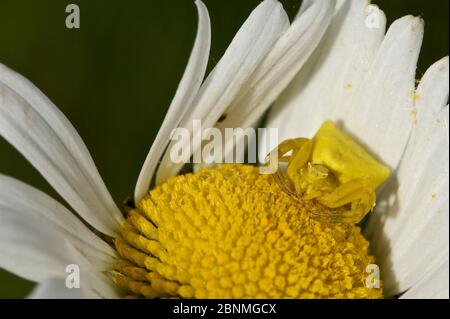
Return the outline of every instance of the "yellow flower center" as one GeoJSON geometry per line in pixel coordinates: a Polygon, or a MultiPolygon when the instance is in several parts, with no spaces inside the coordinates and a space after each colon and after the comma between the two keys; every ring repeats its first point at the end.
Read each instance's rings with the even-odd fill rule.
{"type": "Polygon", "coordinates": [[[366,266],[375,262],[368,252],[369,244],[362,235],[359,227],[351,223],[328,223],[311,218],[310,212],[323,210],[323,204],[313,200],[300,201],[284,192],[272,175],[261,175],[257,167],[246,165],[221,165],[214,169],[204,169],[197,173],[178,176],[155,188],[128,213],[127,220],[121,230],[122,237],[115,240],[115,247],[122,258],[116,265],[111,278],[130,295],[141,297],[228,298],[382,298],[382,290],[366,287],[366,266]]]}

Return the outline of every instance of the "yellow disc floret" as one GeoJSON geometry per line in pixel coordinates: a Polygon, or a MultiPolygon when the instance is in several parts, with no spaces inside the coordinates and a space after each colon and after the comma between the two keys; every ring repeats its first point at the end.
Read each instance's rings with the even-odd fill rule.
{"type": "Polygon", "coordinates": [[[361,234],[359,227],[352,224],[324,223],[311,219],[309,212],[318,208],[313,201],[298,201],[282,191],[271,175],[261,175],[256,167],[245,165],[223,165],[213,169],[204,168],[199,173],[176,176],[154,189],[128,213],[127,222],[122,228],[121,238],[115,239],[115,246],[122,259],[116,265],[113,280],[131,295],[142,297],[225,298],[378,298],[382,296],[382,290],[365,287],[366,267],[375,261],[368,253],[368,243],[361,234]]]}

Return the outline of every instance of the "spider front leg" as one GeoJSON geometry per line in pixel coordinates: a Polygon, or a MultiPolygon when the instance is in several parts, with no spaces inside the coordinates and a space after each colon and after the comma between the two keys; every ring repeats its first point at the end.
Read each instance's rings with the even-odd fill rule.
{"type": "Polygon", "coordinates": [[[312,140],[305,138],[297,138],[286,140],[281,143],[273,150],[269,154],[266,158],[266,164],[269,165],[277,159],[280,162],[287,162],[288,164],[284,176],[278,168],[278,170],[275,176],[277,181],[286,192],[291,195],[296,196],[295,192],[297,181],[300,175],[299,172],[309,162],[313,148],[313,144],[312,140]],[[291,155],[286,155],[286,154],[292,151],[291,155]]]}
{"type": "MultiPolygon", "coordinates": [[[[351,221],[357,223],[375,206],[376,194],[374,190],[365,178],[357,178],[349,181],[339,186],[333,191],[317,199],[320,204],[333,209],[342,207],[346,205],[350,205],[349,209],[344,209],[344,212],[339,212],[339,216],[328,215],[328,218],[334,218],[335,221],[340,220],[343,222],[347,222],[351,221]]],[[[321,215],[324,219],[326,219],[327,215],[321,215]]]]}
{"type": "Polygon", "coordinates": [[[273,150],[269,154],[266,159],[266,163],[272,161],[276,158],[280,162],[287,162],[288,164],[286,171],[286,176],[292,179],[295,174],[298,174],[299,170],[305,166],[309,160],[311,156],[313,148],[313,143],[310,139],[304,138],[298,138],[286,140],[281,143],[273,150]],[[291,151],[292,151],[292,155],[285,155],[291,151]]]}

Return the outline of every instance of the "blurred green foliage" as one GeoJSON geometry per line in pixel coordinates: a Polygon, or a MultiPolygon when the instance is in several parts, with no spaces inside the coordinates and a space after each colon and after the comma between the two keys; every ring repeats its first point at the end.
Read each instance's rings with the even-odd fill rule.
{"type": "MultiPolygon", "coordinates": [[[[59,106],[74,125],[88,146],[99,170],[117,203],[131,195],[142,163],[161,123],[182,74],[191,49],[197,25],[197,18],[193,0],[159,1],[136,0],[132,1],[82,0],[0,0],[0,62],[6,64],[27,77],[59,106]],[[65,6],[70,3],[79,4],[81,11],[81,28],[76,30],[65,28],[65,6]]],[[[373,2],[379,5],[387,15],[389,23],[405,14],[421,15],[426,21],[425,38],[418,68],[418,75],[422,74],[431,63],[448,54],[448,0],[378,0],[373,2]]],[[[218,61],[235,33],[259,0],[232,0],[222,1],[204,0],[210,12],[212,24],[212,46],[209,69],[218,61]]],[[[60,198],[34,169],[8,144],[0,137],[0,172],[15,177],[43,190],[59,200],[60,198]]],[[[26,296],[34,284],[0,270],[0,298],[16,298],[26,296]]],[[[299,0],[281,0],[291,19],[295,15],[300,4],[299,0]]]]}

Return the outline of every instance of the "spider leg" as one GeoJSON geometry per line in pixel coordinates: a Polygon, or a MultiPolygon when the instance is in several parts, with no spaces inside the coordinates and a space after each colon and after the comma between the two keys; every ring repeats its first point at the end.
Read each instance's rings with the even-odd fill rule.
{"type": "Polygon", "coordinates": [[[372,209],[375,203],[376,197],[375,191],[370,187],[365,178],[362,178],[352,180],[337,187],[334,191],[319,198],[318,201],[323,205],[330,208],[338,208],[348,204],[350,204],[350,208],[343,213],[345,218],[353,219],[358,222],[372,209]]]}

